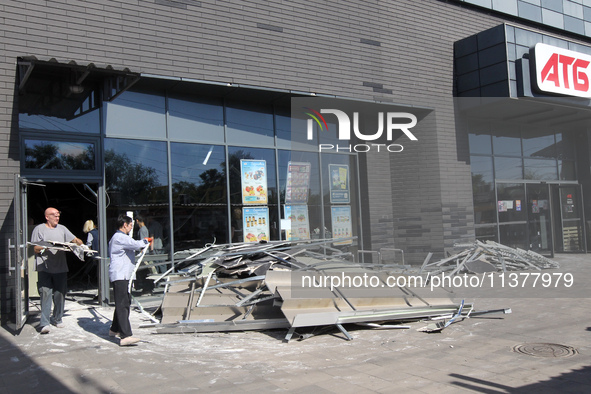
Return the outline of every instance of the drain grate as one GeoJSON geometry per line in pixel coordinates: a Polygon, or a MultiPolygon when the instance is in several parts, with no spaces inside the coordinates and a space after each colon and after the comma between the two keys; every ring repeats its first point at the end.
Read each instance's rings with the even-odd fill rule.
{"type": "Polygon", "coordinates": [[[537,357],[556,358],[560,358],[569,357],[574,355],[578,353],[576,349],[572,347],[564,345],[559,344],[547,343],[530,343],[528,344],[523,344],[514,346],[513,349],[515,352],[523,354],[537,357]]]}

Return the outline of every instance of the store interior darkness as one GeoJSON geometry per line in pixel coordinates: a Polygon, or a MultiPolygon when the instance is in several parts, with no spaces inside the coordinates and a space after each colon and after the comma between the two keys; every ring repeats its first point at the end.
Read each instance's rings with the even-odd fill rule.
{"type": "MultiPolygon", "coordinates": [[[[61,211],[60,224],[64,225],[77,237],[86,242],[87,236],[83,231],[83,226],[86,220],[93,220],[97,225],[97,199],[89,189],[90,187],[96,194],[97,184],[90,184],[86,187],[79,183],[48,183],[40,184],[36,183],[28,185],[27,204],[29,222],[27,228],[28,234],[32,233],[33,227],[46,221],[44,214],[46,208],[53,207],[61,211]]],[[[69,268],[68,285],[69,290],[85,290],[98,287],[97,278],[96,260],[87,258],[84,262],[75,257],[73,253],[66,253],[69,268]]]]}

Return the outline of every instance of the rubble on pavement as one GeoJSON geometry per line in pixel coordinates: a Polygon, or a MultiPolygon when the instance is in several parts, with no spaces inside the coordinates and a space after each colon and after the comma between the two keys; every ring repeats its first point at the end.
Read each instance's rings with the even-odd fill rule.
{"type": "Polygon", "coordinates": [[[498,272],[532,270],[553,269],[559,268],[558,263],[539,254],[531,250],[527,251],[519,248],[513,248],[491,241],[483,242],[477,241],[470,244],[457,244],[453,247],[463,249],[455,254],[435,262],[429,262],[431,253],[427,258],[421,267],[420,273],[428,272],[432,275],[437,275],[445,272],[449,277],[463,272],[477,274],[488,272],[498,272]]]}
{"type": "MultiPolygon", "coordinates": [[[[418,285],[385,286],[388,276],[400,276],[403,280],[413,272],[418,273],[420,268],[380,263],[357,263],[348,249],[335,247],[344,240],[326,239],[327,240],[289,241],[212,245],[176,254],[171,268],[162,274],[151,276],[156,285],[164,286],[164,296],[157,312],[160,316],[160,322],[152,325],[159,334],[239,331],[248,330],[286,329],[285,342],[295,337],[302,339],[309,334],[301,334],[311,328],[337,328],[348,340],[353,339],[344,326],[352,324],[375,328],[409,328],[404,323],[420,321],[435,321],[440,322],[423,331],[436,332],[475,313],[472,303],[453,301],[449,292],[442,289],[436,294],[418,285]],[[357,288],[350,282],[365,275],[376,279],[371,287],[357,288]],[[338,286],[321,286],[329,278],[334,279],[338,275],[342,276],[343,284],[338,286]],[[307,288],[302,287],[303,276],[315,283],[307,288]]],[[[481,258],[468,251],[461,255],[466,257],[462,264],[481,258]]],[[[431,270],[436,263],[430,264],[426,261],[421,269],[431,270]]],[[[489,313],[510,313],[510,309],[499,309],[489,313]]],[[[167,262],[150,265],[171,265],[167,262]]],[[[508,252],[503,251],[505,259],[508,252]]]]}

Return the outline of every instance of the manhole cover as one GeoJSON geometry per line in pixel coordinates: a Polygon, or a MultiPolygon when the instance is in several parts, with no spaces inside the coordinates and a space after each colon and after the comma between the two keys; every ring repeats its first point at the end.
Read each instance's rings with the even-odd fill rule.
{"type": "Polygon", "coordinates": [[[572,347],[564,345],[559,344],[545,343],[529,343],[529,344],[516,345],[513,349],[515,352],[532,356],[541,357],[556,358],[569,357],[573,355],[578,353],[576,349],[572,347]]]}

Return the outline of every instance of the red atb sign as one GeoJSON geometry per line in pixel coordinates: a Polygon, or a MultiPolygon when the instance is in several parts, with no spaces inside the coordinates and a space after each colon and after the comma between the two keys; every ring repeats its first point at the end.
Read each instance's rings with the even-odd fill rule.
{"type": "Polygon", "coordinates": [[[544,44],[539,43],[534,46],[534,51],[535,78],[531,78],[539,91],[571,96],[586,97],[591,97],[590,81],[591,73],[591,56],[565,49],[544,44]]]}

